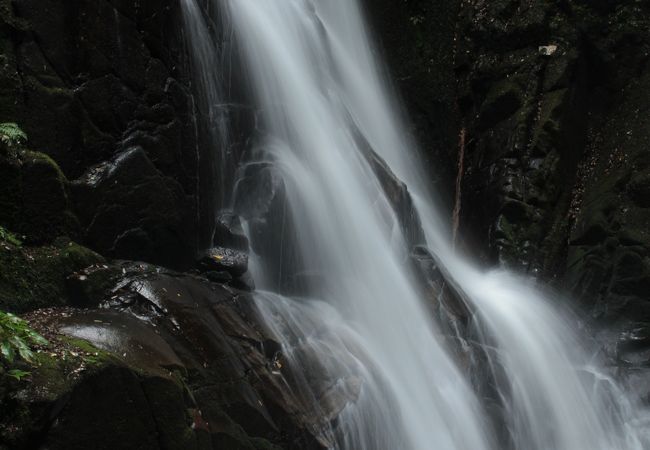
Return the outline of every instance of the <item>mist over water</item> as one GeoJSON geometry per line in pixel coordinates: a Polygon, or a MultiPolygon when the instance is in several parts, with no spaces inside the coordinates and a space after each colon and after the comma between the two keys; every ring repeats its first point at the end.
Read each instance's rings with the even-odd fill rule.
{"type": "MultiPolygon", "coordinates": [[[[483,273],[453,252],[446,218],[438,214],[420,161],[381,75],[359,5],[353,0],[224,0],[210,3],[232,29],[244,73],[259,114],[260,127],[255,148],[240,173],[255,170],[265,174],[263,190],[276,193],[282,208],[267,207],[266,228],[259,228],[260,219],[244,215],[252,242],[271,242],[272,251],[251,255],[251,270],[259,290],[255,298],[261,314],[281,345],[288,369],[287,382],[308,407],[318,411],[328,425],[319,431],[325,444],[336,449],[545,450],[643,449],[641,415],[613,379],[605,374],[576,333],[574,319],[561,313],[530,283],[504,271],[483,273]],[[431,298],[424,296],[409,258],[415,247],[429,249],[447,282],[470,313],[467,324],[452,327],[448,316],[432,314],[431,298]],[[404,186],[412,199],[408,229],[395,200],[394,186],[404,186]],[[286,281],[300,276],[300,289],[288,289],[286,281]],[[324,379],[337,379],[336,387],[323,385],[324,379]]],[[[216,48],[207,29],[206,14],[195,0],[183,0],[186,24],[207,103],[214,106],[223,95],[216,48]]],[[[234,184],[234,209],[243,188],[243,182],[234,184]]]]}

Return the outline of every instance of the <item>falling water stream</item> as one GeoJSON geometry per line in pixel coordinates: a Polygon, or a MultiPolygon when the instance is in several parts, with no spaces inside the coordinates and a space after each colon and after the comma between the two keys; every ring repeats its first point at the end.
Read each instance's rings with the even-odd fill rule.
{"type": "MultiPolygon", "coordinates": [[[[278,241],[277,251],[251,256],[251,270],[258,288],[255,300],[269,328],[283,345],[284,358],[291,371],[287,381],[305,402],[313,404],[331,424],[320,431],[328,447],[352,450],[502,450],[599,450],[644,448],[640,415],[573,330],[575,320],[558,311],[532,284],[504,271],[483,273],[453,252],[449,233],[437,211],[414,145],[407,139],[401,119],[382,77],[357,0],[214,0],[208,4],[232,30],[241,64],[260,123],[254,150],[247,156],[243,171],[256,168],[267,174],[268,190],[282,197],[281,208],[271,208],[265,231],[250,240],[278,241]],[[471,314],[464,327],[452,327],[444,316],[432,314],[431,302],[418,287],[409,258],[415,245],[429,250],[456,296],[471,314]],[[417,238],[410,237],[385,178],[407,188],[412,200],[411,223],[417,224],[417,238]],[[333,379],[347,400],[343,408],[333,408],[324,381],[333,379]],[[302,275],[301,290],[288,291],[282,281],[290,273],[302,275]]],[[[220,99],[222,83],[217,67],[219,51],[207,30],[208,13],[194,0],[183,0],[187,29],[207,102],[214,106],[220,99]]]]}

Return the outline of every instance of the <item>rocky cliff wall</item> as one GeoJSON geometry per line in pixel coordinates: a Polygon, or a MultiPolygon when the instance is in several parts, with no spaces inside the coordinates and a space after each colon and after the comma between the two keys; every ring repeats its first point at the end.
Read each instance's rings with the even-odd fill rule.
{"type": "Polygon", "coordinates": [[[634,316],[645,299],[646,257],[650,240],[645,232],[650,220],[644,188],[648,173],[648,84],[650,53],[650,4],[641,1],[601,2],[562,1],[552,2],[511,1],[438,1],[416,0],[402,3],[380,2],[380,6],[367,5],[380,29],[379,36],[391,63],[390,68],[411,113],[416,132],[427,133],[422,150],[436,160],[439,171],[446,174],[447,197],[460,213],[458,218],[465,249],[489,265],[498,263],[557,282],[599,315],[634,302],[634,316]],[[454,180],[459,181],[458,198],[454,198],[454,180]]]}
{"type": "Polygon", "coordinates": [[[448,1],[410,0],[367,4],[379,27],[379,37],[388,56],[391,71],[401,89],[417,133],[424,133],[423,151],[439,164],[432,166],[432,177],[438,179],[443,172],[449,205],[448,219],[459,232],[459,247],[488,267],[502,264],[524,274],[533,275],[562,294],[554,296],[585,314],[587,325],[598,331],[612,365],[647,398],[650,362],[645,353],[650,343],[650,300],[648,290],[650,275],[650,193],[648,189],[650,144],[650,3],[642,1],[589,1],[567,0],[548,2],[507,0],[489,1],[478,0],[448,1]]]}
{"type": "Polygon", "coordinates": [[[188,73],[187,54],[182,34],[180,4],[176,1],[57,1],[3,0],[0,4],[0,42],[3,62],[0,71],[0,121],[19,123],[29,137],[29,148],[47,155],[57,163],[65,182],[71,214],[66,227],[48,234],[36,233],[28,218],[3,213],[11,229],[41,243],[62,234],[71,235],[107,255],[124,258],[136,258],[174,267],[186,267],[209,234],[211,207],[212,177],[204,169],[212,150],[201,138],[200,127],[188,73]]]}

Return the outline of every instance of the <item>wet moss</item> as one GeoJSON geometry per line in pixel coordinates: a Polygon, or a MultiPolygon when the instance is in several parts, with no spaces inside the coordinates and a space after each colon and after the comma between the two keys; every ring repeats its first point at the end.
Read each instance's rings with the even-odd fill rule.
{"type": "Polygon", "coordinates": [[[63,306],[68,304],[69,298],[65,282],[66,276],[91,265],[105,262],[104,258],[88,249],[66,239],[60,239],[52,245],[42,247],[18,246],[7,240],[0,240],[0,309],[15,313],[21,313],[49,306],[63,306]]]}
{"type": "Polygon", "coordinates": [[[57,164],[48,156],[42,153],[21,149],[0,154],[0,224],[5,226],[24,236],[26,241],[33,244],[47,243],[60,236],[68,236],[73,238],[79,235],[80,226],[78,220],[73,212],[68,190],[69,182],[57,164]]]}
{"type": "Polygon", "coordinates": [[[61,340],[71,348],[71,351],[77,353],[80,358],[91,367],[100,367],[106,364],[112,363],[115,364],[121,364],[119,356],[98,348],[86,340],[62,335],[61,340]]]}
{"type": "Polygon", "coordinates": [[[6,229],[5,228],[0,226],[0,241],[4,241],[18,247],[22,246],[22,241],[14,234],[10,232],[6,229]]]}

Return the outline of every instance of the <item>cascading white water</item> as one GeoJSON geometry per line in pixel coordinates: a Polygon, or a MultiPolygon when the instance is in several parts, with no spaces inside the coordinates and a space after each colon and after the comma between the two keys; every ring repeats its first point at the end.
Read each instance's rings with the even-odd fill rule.
{"type": "MultiPolygon", "coordinates": [[[[498,450],[511,447],[522,450],[643,449],[636,412],[611,380],[600,375],[597,362],[590,361],[570,325],[533,287],[504,272],[483,274],[451,251],[448,234],[432,203],[413,145],[409,142],[378,70],[357,0],[223,0],[216,3],[231,22],[261,116],[265,136],[259,143],[258,162],[272,165],[282,180],[287,204],[283,212],[295,233],[290,245],[297,250],[296,271],[315,275],[302,298],[291,298],[261,290],[256,297],[261,312],[281,342],[292,371],[292,386],[308,401],[321,404],[323,414],[328,416],[326,389],[311,378],[315,367],[337,379],[350,400],[340,414],[336,426],[327,431],[332,447],[355,450],[435,449],[498,450]],[[410,250],[395,210],[360,140],[366,143],[408,187],[414,199],[427,243],[435,254],[443,272],[471,306],[476,337],[487,353],[483,376],[491,378],[504,410],[503,419],[489,420],[484,402],[462,364],[454,358],[441,328],[433,320],[414,282],[406,257],[410,250]]],[[[265,267],[283,261],[253,260],[253,271],[258,285],[265,287],[265,267]]],[[[195,0],[183,0],[189,23],[202,26],[195,0]]],[[[207,39],[195,31],[194,39],[207,39]]]]}

